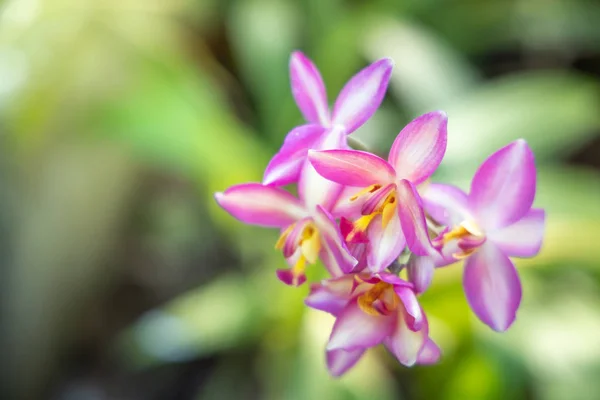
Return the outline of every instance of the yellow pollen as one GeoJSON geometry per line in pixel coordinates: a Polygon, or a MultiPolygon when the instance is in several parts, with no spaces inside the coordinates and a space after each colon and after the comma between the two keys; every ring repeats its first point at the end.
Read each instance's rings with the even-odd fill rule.
{"type": "Polygon", "coordinates": [[[309,263],[314,264],[318,260],[321,247],[321,243],[319,235],[318,230],[310,224],[303,230],[299,244],[301,248],[302,255],[309,263]]]}
{"type": "Polygon", "coordinates": [[[297,285],[300,276],[304,275],[306,267],[306,260],[304,256],[305,255],[300,255],[300,257],[292,268],[293,280],[293,285],[297,285]]]}
{"type": "Polygon", "coordinates": [[[382,313],[373,306],[373,303],[378,300],[385,304],[390,311],[396,309],[399,300],[393,289],[392,285],[386,282],[379,282],[373,286],[370,290],[358,297],[358,305],[361,310],[367,314],[377,316],[383,315],[382,313]]]}
{"type": "Polygon", "coordinates": [[[358,198],[367,193],[373,193],[381,188],[381,184],[374,184],[360,191],[348,199],[351,201],[356,201],[358,198]]]}
{"type": "Polygon", "coordinates": [[[463,238],[464,237],[470,235],[469,231],[461,225],[459,225],[450,231],[444,234],[443,237],[443,244],[446,244],[452,240],[457,239],[463,238]]]}
{"type": "Polygon", "coordinates": [[[388,224],[391,220],[394,215],[395,215],[396,207],[396,199],[395,195],[392,194],[385,200],[382,212],[382,225],[384,229],[385,229],[388,224]]]}

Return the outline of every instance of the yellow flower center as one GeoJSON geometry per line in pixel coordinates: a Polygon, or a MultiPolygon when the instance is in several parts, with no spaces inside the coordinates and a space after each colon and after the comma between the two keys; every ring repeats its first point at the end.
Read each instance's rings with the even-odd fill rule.
{"type": "MultiPolygon", "coordinates": [[[[373,219],[378,215],[382,215],[382,227],[385,229],[393,217],[396,210],[397,200],[395,189],[392,189],[382,201],[373,208],[372,212],[361,217],[353,223],[354,227],[350,234],[348,235],[347,240],[351,241],[360,233],[365,233],[373,219]]],[[[360,197],[367,194],[376,195],[376,192],[381,189],[381,185],[376,184],[368,187],[362,190],[350,198],[350,202],[355,201],[360,197]]]]}
{"type": "Polygon", "coordinates": [[[358,297],[358,305],[361,310],[367,314],[376,316],[387,315],[398,307],[399,299],[393,288],[393,285],[389,283],[381,281],[373,285],[373,287],[358,297]]]}
{"type": "MultiPolygon", "coordinates": [[[[300,251],[300,254],[295,264],[291,269],[294,279],[294,284],[298,282],[299,277],[304,275],[307,262],[313,264],[317,262],[321,248],[320,234],[313,222],[307,222],[298,236],[297,243],[294,244],[294,253],[299,247],[300,251]]],[[[283,232],[276,243],[275,248],[279,250],[282,250],[291,233],[296,226],[296,224],[292,224],[283,232]]]]}

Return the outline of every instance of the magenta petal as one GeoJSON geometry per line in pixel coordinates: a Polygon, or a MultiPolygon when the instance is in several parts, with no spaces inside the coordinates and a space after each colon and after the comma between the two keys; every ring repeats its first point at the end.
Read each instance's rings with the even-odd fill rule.
{"type": "Polygon", "coordinates": [[[513,224],[496,231],[488,233],[489,239],[493,242],[508,256],[525,257],[532,257],[539,253],[543,241],[545,222],[545,213],[543,209],[532,209],[522,218],[513,224]]]}
{"type": "Polygon", "coordinates": [[[312,308],[330,313],[336,316],[344,309],[350,300],[353,291],[355,287],[354,275],[349,274],[337,278],[324,280],[319,284],[313,284],[309,294],[305,300],[305,304],[312,308]]]}
{"type": "Polygon", "coordinates": [[[321,76],[316,66],[302,53],[297,51],[292,53],[290,60],[290,76],[292,93],[300,110],[308,122],[316,124],[325,125],[329,125],[329,110],[325,87],[321,76]]]}
{"type": "Polygon", "coordinates": [[[397,186],[399,214],[402,228],[409,249],[416,255],[424,256],[432,254],[436,252],[430,240],[427,226],[421,200],[413,184],[406,180],[401,180],[397,186]]]}
{"type": "Polygon", "coordinates": [[[429,365],[434,364],[438,362],[441,356],[441,350],[434,341],[430,338],[428,338],[420,352],[417,359],[417,364],[424,365],[429,365]]]}
{"type": "Polygon", "coordinates": [[[425,320],[421,329],[417,331],[411,330],[405,320],[403,313],[402,308],[398,308],[399,312],[395,322],[396,322],[391,335],[384,340],[385,345],[391,353],[395,355],[399,362],[407,366],[411,366],[415,364],[422,349],[425,344],[428,337],[428,328],[426,320],[425,320]]]}
{"type": "Polygon", "coordinates": [[[433,257],[425,256],[412,256],[409,261],[407,267],[408,280],[414,285],[416,293],[420,294],[426,291],[429,286],[430,286],[435,268],[435,263],[433,257]]]}
{"type": "Polygon", "coordinates": [[[289,225],[304,216],[305,212],[301,202],[296,198],[287,192],[281,189],[262,185],[258,183],[248,183],[230,187],[224,193],[215,193],[215,198],[219,205],[237,219],[248,224],[270,227],[283,227],[289,225]]]}
{"type": "Polygon", "coordinates": [[[378,183],[384,184],[393,182],[395,178],[395,172],[389,163],[381,158],[368,152],[353,150],[340,150],[316,151],[310,150],[308,158],[318,173],[327,179],[347,186],[366,187],[378,183]]]}
{"type": "Polygon", "coordinates": [[[327,351],[326,354],[327,367],[331,375],[335,377],[338,377],[342,375],[357,363],[362,356],[366,350],[361,348],[349,351],[340,349],[327,351]]]}
{"type": "Polygon", "coordinates": [[[341,349],[350,350],[372,347],[380,343],[390,333],[393,326],[394,319],[387,316],[375,315],[368,314],[361,310],[355,300],[348,304],[338,317],[333,327],[331,335],[327,346],[327,350],[341,349]]]}
{"type": "Polygon", "coordinates": [[[463,281],[466,297],[471,307],[479,319],[496,331],[505,331],[514,322],[521,299],[521,284],[515,268],[509,258],[496,246],[488,241],[475,253],[466,260],[463,281]]]}
{"type": "Polygon", "coordinates": [[[295,223],[292,229],[287,236],[284,242],[282,250],[283,256],[286,258],[292,257],[297,250],[301,239],[301,235],[305,229],[308,223],[309,223],[313,220],[309,217],[305,217],[295,223]]]}
{"type": "Polygon", "coordinates": [[[306,276],[303,274],[299,275],[295,275],[291,269],[278,269],[276,272],[278,279],[287,285],[292,286],[300,286],[306,282],[306,276]]]}
{"type": "Polygon", "coordinates": [[[490,156],[478,169],[471,183],[471,191],[469,195],[469,201],[470,207],[476,215],[481,227],[486,231],[497,229],[507,226],[521,219],[530,209],[534,199],[536,188],[536,173],[534,155],[525,141],[521,139],[506,146],[490,156]]]}
{"type": "Polygon", "coordinates": [[[334,124],[343,125],[347,133],[351,133],[366,122],[375,112],[380,105],[385,95],[393,67],[393,60],[385,58],[375,62],[359,72],[346,84],[340,93],[335,103],[333,113],[333,120],[334,124]]]}
{"type": "Polygon", "coordinates": [[[362,191],[364,187],[344,186],[336,202],[333,206],[331,212],[336,217],[345,217],[349,219],[357,219],[362,215],[361,211],[364,204],[368,199],[368,196],[361,196],[353,200],[350,199],[358,193],[362,191]]]}
{"type": "Polygon", "coordinates": [[[468,207],[468,201],[467,194],[460,189],[454,186],[445,184],[437,184],[431,183],[419,191],[422,198],[425,210],[435,221],[443,225],[451,227],[457,225],[466,220],[472,219],[468,207]]]}
{"type": "MultiPolygon", "coordinates": [[[[307,209],[312,209],[318,205],[323,207],[328,210],[335,204],[343,187],[342,186],[323,177],[317,172],[309,162],[306,162],[302,168],[298,181],[298,192],[299,196],[304,202],[307,209]]],[[[339,127],[335,127],[324,132],[314,145],[314,148],[320,150],[338,149],[347,147],[346,142],[347,138],[343,130],[339,127]]]]}
{"type": "Polygon", "coordinates": [[[367,246],[367,264],[370,270],[374,273],[381,272],[397,259],[402,251],[406,247],[406,242],[400,224],[400,220],[396,214],[391,219],[385,228],[382,227],[382,217],[379,215],[372,220],[367,231],[369,242],[367,246]]]}
{"type": "Polygon", "coordinates": [[[326,210],[318,205],[315,218],[321,237],[322,249],[320,255],[321,259],[331,275],[337,277],[352,271],[357,263],[357,261],[350,253],[341,234],[340,230],[334,219],[326,210]]]}
{"type": "Polygon", "coordinates": [[[388,159],[395,170],[398,178],[405,179],[417,184],[427,179],[438,167],[446,151],[447,139],[447,115],[441,111],[435,111],[421,116],[410,122],[397,136],[392,146],[388,159]]]}
{"type": "Polygon", "coordinates": [[[298,179],[301,169],[307,158],[307,152],[324,132],[326,129],[318,125],[302,125],[289,132],[284,143],[278,153],[272,158],[267,167],[264,174],[263,181],[263,185],[281,186],[296,182],[298,179]]]}
{"type": "Polygon", "coordinates": [[[406,321],[410,330],[417,331],[423,327],[424,320],[424,316],[415,294],[412,288],[404,286],[396,286],[395,291],[403,305],[407,314],[405,314],[405,323],[406,321]]]}

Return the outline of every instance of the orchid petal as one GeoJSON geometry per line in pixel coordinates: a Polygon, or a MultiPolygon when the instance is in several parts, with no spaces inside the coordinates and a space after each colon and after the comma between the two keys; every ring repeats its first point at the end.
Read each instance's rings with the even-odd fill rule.
{"type": "Polygon", "coordinates": [[[347,133],[353,132],[367,121],[375,112],[380,105],[385,95],[394,64],[392,60],[388,58],[384,58],[375,62],[362,70],[349,80],[341,91],[335,103],[333,111],[333,123],[343,125],[347,133]]]}
{"type": "Polygon", "coordinates": [[[409,261],[407,267],[408,280],[414,285],[416,293],[420,294],[426,291],[429,286],[430,286],[435,268],[434,258],[429,256],[412,256],[409,261]]]}
{"type": "Polygon", "coordinates": [[[479,319],[496,331],[505,331],[514,322],[521,299],[521,284],[515,268],[509,258],[496,246],[488,241],[476,252],[467,259],[464,272],[463,283],[466,296],[471,307],[479,319]]]}
{"type": "Polygon", "coordinates": [[[322,241],[322,247],[320,257],[330,274],[335,277],[352,271],[357,261],[350,253],[341,234],[338,226],[332,216],[321,206],[317,206],[316,214],[315,218],[322,241]]]}
{"type": "Polygon", "coordinates": [[[343,185],[351,186],[364,187],[378,183],[383,184],[392,183],[395,178],[395,173],[392,167],[388,162],[377,156],[367,152],[354,150],[340,150],[318,151],[310,150],[308,158],[318,173],[325,178],[343,185]]]}
{"type": "Polygon", "coordinates": [[[301,169],[307,158],[307,152],[324,132],[326,129],[318,125],[302,125],[289,132],[284,143],[279,151],[271,160],[266,168],[263,179],[263,185],[281,186],[296,182],[298,179],[301,169]]]}
{"type": "Polygon", "coordinates": [[[350,350],[372,347],[380,343],[392,331],[394,319],[387,316],[369,314],[361,310],[356,301],[356,299],[348,304],[344,310],[339,315],[333,327],[331,335],[327,346],[327,350],[343,349],[350,350]]]}
{"type": "Polygon", "coordinates": [[[297,274],[290,268],[287,269],[279,269],[276,271],[276,275],[280,281],[289,286],[296,286],[296,287],[300,286],[306,282],[306,275],[303,273],[297,274]]]}
{"type": "Polygon", "coordinates": [[[329,109],[327,100],[326,91],[321,75],[316,67],[303,53],[297,51],[292,53],[290,60],[290,76],[292,93],[299,108],[306,120],[312,123],[323,125],[329,125],[329,109]]]}
{"type": "Polygon", "coordinates": [[[367,246],[367,264],[369,268],[374,274],[382,271],[395,261],[405,247],[406,243],[397,213],[395,213],[385,228],[382,225],[382,217],[379,215],[372,220],[367,231],[369,242],[367,246]]]}
{"type": "Polygon", "coordinates": [[[332,376],[337,377],[341,376],[358,362],[366,350],[361,348],[354,350],[349,350],[351,351],[341,349],[331,350],[326,352],[326,356],[327,366],[329,371],[332,376]]]}
{"type": "Polygon", "coordinates": [[[428,326],[425,319],[421,330],[415,331],[410,329],[404,317],[405,311],[399,306],[395,325],[391,334],[384,341],[385,345],[391,353],[395,355],[399,362],[406,366],[411,366],[415,364],[422,349],[428,337],[428,326]]]}
{"type": "Polygon", "coordinates": [[[397,190],[399,201],[398,207],[402,230],[409,248],[415,255],[425,256],[436,252],[430,240],[424,212],[422,206],[422,202],[413,184],[406,180],[401,180],[397,186],[397,190]]]}
{"type": "Polygon", "coordinates": [[[468,199],[467,194],[460,189],[454,186],[445,184],[436,184],[432,183],[419,190],[420,195],[422,196],[424,207],[428,214],[437,222],[446,226],[455,226],[466,220],[472,219],[468,207],[468,199]]]}
{"type": "Polygon", "coordinates": [[[306,305],[312,308],[330,313],[336,316],[343,310],[350,300],[351,295],[354,288],[354,275],[345,275],[338,278],[325,280],[318,284],[312,285],[310,292],[305,301],[306,305]]]}
{"type": "Polygon", "coordinates": [[[416,297],[415,293],[412,288],[404,286],[396,286],[394,289],[401,301],[406,311],[405,318],[409,328],[413,331],[418,331],[423,327],[424,319],[424,315],[416,297]]]}
{"type": "Polygon", "coordinates": [[[495,243],[506,255],[520,257],[532,257],[539,253],[543,240],[545,221],[545,211],[542,209],[531,209],[525,216],[515,223],[499,230],[488,233],[489,239],[495,243]]]}
{"type": "Polygon", "coordinates": [[[305,212],[301,202],[296,198],[282,189],[262,185],[258,183],[248,183],[230,187],[224,192],[215,194],[215,198],[219,205],[237,219],[245,223],[250,224],[268,227],[283,227],[290,224],[303,217],[305,212]]]}
{"type": "Polygon", "coordinates": [[[440,111],[434,111],[421,116],[410,122],[397,136],[391,148],[388,160],[395,169],[398,178],[406,179],[416,184],[424,181],[437,169],[446,151],[447,137],[447,117],[445,113],[440,111]]]}
{"type": "MultiPolygon", "coordinates": [[[[302,168],[298,183],[298,192],[299,196],[304,202],[307,209],[314,209],[318,204],[328,210],[335,204],[343,187],[342,186],[323,177],[317,172],[308,161],[302,168]]],[[[341,128],[337,127],[325,132],[315,144],[314,148],[320,150],[338,149],[347,147],[346,136],[341,128]]]]}
{"type": "Polygon", "coordinates": [[[535,196],[536,186],[536,173],[534,155],[525,141],[521,139],[506,146],[490,156],[478,169],[471,183],[471,191],[468,199],[471,208],[476,215],[481,227],[487,231],[508,226],[522,218],[530,209],[535,196]]]}
{"type": "Polygon", "coordinates": [[[417,364],[424,365],[429,365],[434,364],[438,362],[441,356],[441,350],[434,341],[430,338],[428,338],[420,352],[417,358],[417,364]]]}
{"type": "Polygon", "coordinates": [[[357,198],[352,198],[358,193],[365,188],[351,186],[344,186],[336,202],[333,206],[331,212],[334,217],[345,217],[349,219],[356,219],[360,217],[362,208],[364,204],[368,199],[368,196],[360,196],[357,198]]]}

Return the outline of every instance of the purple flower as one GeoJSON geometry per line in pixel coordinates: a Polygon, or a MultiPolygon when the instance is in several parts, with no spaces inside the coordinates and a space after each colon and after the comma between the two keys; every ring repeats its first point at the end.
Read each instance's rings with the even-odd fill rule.
{"type": "Polygon", "coordinates": [[[431,184],[422,192],[427,212],[438,222],[449,227],[433,242],[441,247],[444,254],[452,254],[455,260],[466,258],[463,282],[467,300],[477,316],[494,330],[505,331],[514,322],[521,299],[521,284],[514,266],[509,257],[532,257],[540,251],[543,237],[545,214],[542,209],[531,209],[536,189],[536,172],[533,154],[524,140],[517,140],[493,154],[479,167],[472,181],[469,195],[450,185],[431,184]]]}
{"type": "Polygon", "coordinates": [[[388,272],[372,276],[365,274],[351,274],[332,279],[325,280],[312,286],[311,291],[305,302],[310,307],[331,313],[336,319],[326,349],[327,366],[332,376],[339,376],[355,365],[367,349],[383,343],[392,354],[404,365],[410,366],[416,363],[429,364],[437,362],[440,356],[440,351],[436,344],[429,338],[427,319],[417,300],[411,284],[388,272]]]}
{"type": "MultiPolygon", "coordinates": [[[[445,112],[430,112],[417,118],[407,125],[398,135],[393,144],[387,161],[367,152],[347,150],[309,151],[309,159],[317,172],[327,179],[349,187],[344,189],[344,193],[353,192],[353,196],[342,207],[347,216],[358,210],[361,216],[354,224],[355,234],[366,233],[368,238],[367,253],[367,264],[373,273],[381,272],[397,258],[406,245],[417,255],[429,255],[436,252],[431,243],[420,198],[415,186],[423,182],[435,171],[442,159],[446,148],[447,132],[447,118],[445,112]]],[[[352,233],[345,240],[352,242],[352,233]]]]}
{"type": "Polygon", "coordinates": [[[306,279],[304,271],[307,263],[312,265],[320,258],[332,276],[339,276],[353,269],[356,261],[350,254],[345,246],[336,222],[326,209],[320,205],[308,206],[300,200],[282,189],[263,185],[258,183],[248,183],[231,187],[221,193],[216,193],[215,197],[218,204],[238,220],[249,224],[267,227],[276,227],[282,229],[282,233],[276,244],[276,248],[282,251],[291,268],[277,271],[277,275],[285,283],[291,285],[301,285],[306,279]]]}
{"type": "Polygon", "coordinates": [[[344,132],[342,148],[347,148],[345,136],[353,132],[367,121],[374,113],[381,103],[385,94],[393,66],[393,60],[386,58],[376,61],[351,78],[341,91],[334,105],[332,114],[330,113],[324,83],[316,66],[302,53],[297,51],[292,54],[290,60],[290,73],[292,93],[299,108],[306,120],[307,124],[294,128],[287,136],[281,149],[271,160],[264,173],[263,184],[267,185],[280,186],[296,182],[305,163],[308,149],[315,148],[323,149],[322,141],[329,131],[335,129],[344,132]]]}

